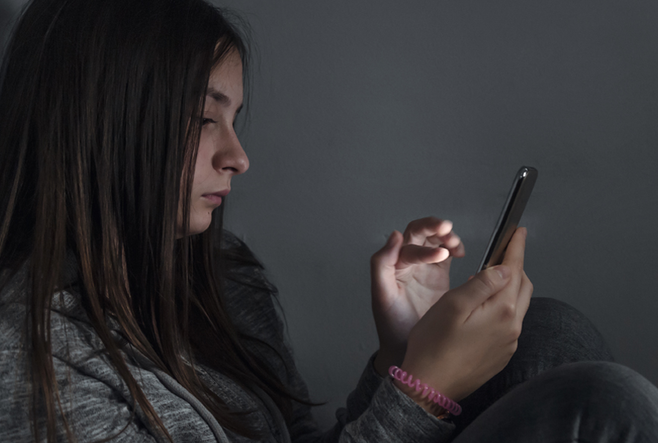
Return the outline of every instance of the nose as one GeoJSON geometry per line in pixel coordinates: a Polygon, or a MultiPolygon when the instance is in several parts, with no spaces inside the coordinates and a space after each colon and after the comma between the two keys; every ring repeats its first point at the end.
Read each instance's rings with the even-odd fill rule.
{"type": "Polygon", "coordinates": [[[229,173],[233,175],[238,175],[247,171],[249,167],[249,160],[232,126],[226,129],[226,137],[222,137],[218,140],[219,145],[213,159],[213,167],[221,173],[229,173]]]}

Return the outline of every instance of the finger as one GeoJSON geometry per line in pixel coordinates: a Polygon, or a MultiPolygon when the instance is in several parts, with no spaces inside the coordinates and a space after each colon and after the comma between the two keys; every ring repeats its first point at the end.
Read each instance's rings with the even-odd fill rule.
{"type": "Polygon", "coordinates": [[[512,271],[512,275],[509,283],[505,288],[490,299],[489,302],[503,313],[507,317],[511,315],[516,318],[520,309],[524,316],[529,302],[527,291],[529,280],[524,282],[525,273],[523,269],[524,261],[525,241],[528,231],[524,228],[517,228],[508,246],[503,262],[505,265],[509,266],[512,271]],[[523,291],[521,287],[523,283],[525,285],[523,291]]]}
{"type": "Polygon", "coordinates": [[[471,312],[505,288],[508,284],[512,273],[510,268],[504,265],[493,266],[478,273],[462,285],[446,293],[441,300],[445,300],[445,302],[453,302],[458,308],[458,312],[464,315],[463,320],[467,319],[471,312]]]}
{"type": "Polygon", "coordinates": [[[440,245],[444,247],[449,251],[451,256],[459,257],[463,257],[465,254],[465,249],[460,237],[455,234],[454,232],[450,232],[449,234],[443,237],[439,237],[440,245]]]}
{"type": "Polygon", "coordinates": [[[517,228],[510,241],[506,250],[505,255],[502,263],[512,268],[519,271],[523,269],[525,246],[527,234],[527,228],[517,228]]]}
{"type": "Polygon", "coordinates": [[[433,247],[421,246],[411,244],[403,246],[400,250],[398,262],[396,268],[401,269],[412,265],[419,264],[439,263],[447,259],[451,255],[447,249],[441,247],[437,248],[433,247]]]}
{"type": "Polygon", "coordinates": [[[427,218],[412,221],[407,227],[404,234],[405,240],[405,244],[415,244],[423,246],[431,245],[437,247],[441,246],[449,250],[451,256],[460,257],[465,256],[465,248],[459,236],[452,232],[453,224],[450,220],[442,220],[435,217],[425,217],[427,218]]]}
{"type": "Polygon", "coordinates": [[[390,274],[395,272],[395,266],[398,260],[400,249],[402,245],[402,234],[396,230],[390,235],[386,244],[371,257],[371,286],[374,293],[382,293],[386,286],[387,278],[390,274]]]}
{"type": "Polygon", "coordinates": [[[423,245],[425,241],[428,237],[436,236],[440,237],[448,234],[452,231],[453,225],[452,221],[439,219],[435,217],[427,217],[421,219],[415,220],[409,223],[404,233],[404,238],[405,244],[423,245]]]}
{"type": "Polygon", "coordinates": [[[517,321],[521,324],[526,314],[530,304],[532,294],[534,289],[533,285],[527,276],[525,272],[523,272],[521,283],[519,291],[519,295],[517,305],[517,321]]]}
{"type": "Polygon", "coordinates": [[[465,256],[465,249],[460,237],[452,231],[447,234],[442,236],[437,235],[433,235],[426,238],[422,246],[444,247],[449,251],[451,256],[457,257],[461,257],[465,256]]]}

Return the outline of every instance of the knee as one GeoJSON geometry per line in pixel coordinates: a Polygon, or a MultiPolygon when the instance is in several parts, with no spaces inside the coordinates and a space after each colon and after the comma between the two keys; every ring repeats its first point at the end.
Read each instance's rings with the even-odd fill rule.
{"type": "Polygon", "coordinates": [[[517,352],[549,362],[555,360],[550,367],[565,363],[587,360],[594,360],[613,361],[614,359],[606,342],[593,323],[581,312],[565,302],[550,298],[537,297],[532,299],[524,320],[517,352]]]}
{"type": "Polygon", "coordinates": [[[579,310],[565,302],[553,298],[543,297],[532,297],[530,305],[524,320],[524,325],[529,323],[538,324],[547,327],[553,327],[556,325],[570,329],[581,327],[593,327],[590,320],[579,310]]]}
{"type": "Polygon", "coordinates": [[[482,415],[492,422],[500,418],[500,411],[504,411],[504,417],[511,416],[515,418],[506,421],[498,434],[506,439],[501,441],[525,441],[529,439],[528,427],[519,426],[519,423],[531,423],[534,440],[540,442],[557,441],[638,442],[658,442],[658,388],[633,370],[613,362],[590,361],[566,364],[542,374],[518,386],[482,415]]]}
{"type": "Polygon", "coordinates": [[[623,365],[614,362],[594,361],[582,361],[564,365],[550,372],[545,373],[548,379],[563,381],[565,385],[569,386],[568,391],[576,387],[581,387],[585,390],[595,392],[604,387],[619,391],[631,391],[639,387],[646,387],[647,384],[653,387],[650,382],[633,370],[623,365]]]}
{"type": "Polygon", "coordinates": [[[640,421],[650,422],[658,426],[658,388],[641,375],[627,367],[613,362],[592,361],[567,364],[541,375],[531,382],[541,385],[548,391],[554,400],[561,408],[570,409],[573,414],[590,414],[609,417],[619,417],[624,416],[633,417],[640,421]]]}

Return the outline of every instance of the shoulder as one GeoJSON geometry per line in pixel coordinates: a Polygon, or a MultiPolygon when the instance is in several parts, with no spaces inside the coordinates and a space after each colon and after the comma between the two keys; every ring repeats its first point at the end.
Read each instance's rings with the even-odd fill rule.
{"type": "MultiPolygon", "coordinates": [[[[73,359],[84,356],[103,348],[102,343],[93,328],[81,303],[81,297],[76,285],[71,285],[68,290],[61,290],[54,293],[50,302],[50,309],[48,313],[50,342],[53,356],[67,355],[73,359]]],[[[25,263],[19,270],[8,278],[0,293],[0,352],[6,355],[16,355],[25,360],[27,351],[29,302],[31,290],[31,286],[28,275],[25,263]]],[[[5,365],[11,365],[14,359],[2,358],[0,364],[3,368],[0,372],[6,369],[5,365]]]]}
{"type": "MultiPolygon", "coordinates": [[[[23,285],[11,287],[11,294],[7,292],[0,307],[0,386],[0,396],[5,400],[0,407],[0,422],[7,422],[10,426],[0,429],[0,441],[23,441],[29,438],[30,427],[27,419],[31,401],[31,394],[29,390],[29,370],[32,351],[28,341],[27,318],[28,307],[26,303],[28,292],[23,285]]],[[[80,387],[76,389],[75,400],[83,400],[82,393],[90,383],[97,383],[95,379],[98,373],[112,374],[112,369],[103,358],[101,340],[95,333],[91,325],[76,317],[76,309],[71,309],[77,299],[74,293],[62,291],[53,297],[53,305],[50,311],[50,338],[54,376],[60,389],[60,394],[65,395],[63,389],[72,384],[80,387]],[[79,372],[83,361],[87,365],[88,371],[79,372]]],[[[100,392],[100,385],[94,385],[93,392],[100,392]]],[[[66,391],[67,399],[73,399],[71,392],[66,391]]]]}
{"type": "MultiPolygon", "coordinates": [[[[22,335],[26,318],[26,304],[25,306],[26,295],[25,291],[20,287],[10,284],[5,289],[0,296],[0,337],[3,337],[0,341],[0,352],[7,352],[13,349],[17,349],[20,347],[22,335]]],[[[7,363],[7,359],[4,358],[0,361],[7,363]]]]}
{"type": "MultiPolygon", "coordinates": [[[[29,296],[29,281],[27,275],[27,265],[23,264],[19,269],[10,271],[9,269],[5,269],[0,276],[3,285],[0,289],[0,338],[0,351],[6,356],[10,353],[16,352],[22,349],[25,338],[27,314],[27,304],[29,296]]],[[[0,366],[8,365],[13,359],[3,357],[0,361],[0,366]]]]}

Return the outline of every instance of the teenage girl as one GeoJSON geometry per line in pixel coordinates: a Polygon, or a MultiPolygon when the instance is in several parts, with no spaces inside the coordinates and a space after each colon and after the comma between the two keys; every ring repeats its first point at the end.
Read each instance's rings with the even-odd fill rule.
{"type": "Polygon", "coordinates": [[[517,229],[502,264],[479,273],[462,286],[449,290],[449,262],[464,255],[464,247],[449,221],[429,217],[410,222],[403,234],[396,231],[371,260],[373,310],[380,344],[331,430],[319,430],[312,417],[310,397],[292,358],[274,302],[277,291],[265,278],[262,266],[244,243],[222,228],[222,213],[234,177],[247,171],[250,163],[235,133],[234,122],[244,103],[250,50],[233,17],[201,0],[32,0],[23,11],[4,54],[0,100],[0,441],[275,442],[654,442],[658,441],[658,390],[638,373],[614,363],[598,331],[576,310],[552,299],[530,299],[534,288],[523,270],[526,229],[517,229]]]}

